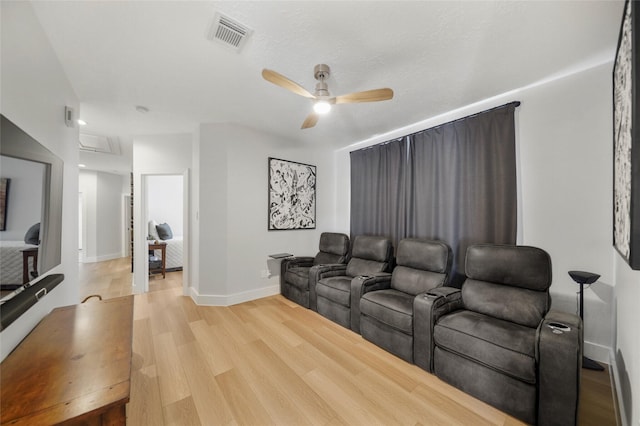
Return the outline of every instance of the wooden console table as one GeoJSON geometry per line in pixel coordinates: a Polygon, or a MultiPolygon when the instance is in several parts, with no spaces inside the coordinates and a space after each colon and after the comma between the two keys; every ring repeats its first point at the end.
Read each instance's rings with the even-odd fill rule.
{"type": "Polygon", "coordinates": [[[70,425],[126,425],[125,405],[129,401],[132,348],[133,295],[119,298],[53,309],[1,364],[2,382],[0,393],[0,423],[4,425],[50,425],[62,423],[70,425]]]}

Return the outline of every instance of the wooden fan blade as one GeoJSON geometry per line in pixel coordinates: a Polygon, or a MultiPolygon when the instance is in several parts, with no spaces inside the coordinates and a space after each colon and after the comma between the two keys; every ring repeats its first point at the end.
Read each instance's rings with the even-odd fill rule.
{"type": "Polygon", "coordinates": [[[377,89],[360,92],[357,92],[345,95],[338,96],[334,99],[336,104],[347,103],[374,102],[388,100],[393,98],[393,90],[388,88],[383,88],[381,89],[377,89]]]}
{"type": "Polygon", "coordinates": [[[284,76],[272,70],[267,69],[263,69],[262,73],[262,77],[266,80],[274,84],[284,88],[292,92],[304,97],[314,99],[315,97],[309,92],[301,86],[284,76]]]}
{"type": "Polygon", "coordinates": [[[301,128],[302,129],[310,128],[315,126],[318,121],[319,118],[319,114],[312,112],[307,116],[302,125],[301,128]]]}

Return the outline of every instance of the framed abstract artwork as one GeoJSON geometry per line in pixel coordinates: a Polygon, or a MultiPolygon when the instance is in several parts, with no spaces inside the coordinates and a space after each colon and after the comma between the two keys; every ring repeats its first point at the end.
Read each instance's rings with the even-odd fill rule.
{"type": "Polygon", "coordinates": [[[10,179],[6,178],[0,178],[0,231],[5,231],[6,229],[7,214],[8,200],[9,189],[10,179]]]}
{"type": "Polygon", "coordinates": [[[614,177],[613,218],[613,243],[615,248],[633,270],[640,270],[640,125],[638,103],[638,83],[640,79],[640,65],[638,61],[638,48],[640,41],[640,29],[638,22],[640,11],[636,10],[640,3],[627,0],[625,4],[613,71],[613,101],[614,177]]]}
{"type": "Polygon", "coordinates": [[[316,166],[269,157],[268,162],[268,230],[286,230],[315,229],[316,225],[316,166]]]}

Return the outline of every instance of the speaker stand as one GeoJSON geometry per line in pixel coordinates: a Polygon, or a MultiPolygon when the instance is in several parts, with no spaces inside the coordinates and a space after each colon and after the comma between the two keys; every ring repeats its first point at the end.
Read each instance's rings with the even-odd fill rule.
{"type": "MultiPolygon", "coordinates": [[[[603,371],[605,369],[600,364],[593,360],[583,355],[582,362],[582,368],[587,369],[599,371],[603,371]]],[[[583,320],[583,299],[584,283],[579,283],[580,287],[580,294],[579,298],[580,304],[580,316],[583,320]]]]}

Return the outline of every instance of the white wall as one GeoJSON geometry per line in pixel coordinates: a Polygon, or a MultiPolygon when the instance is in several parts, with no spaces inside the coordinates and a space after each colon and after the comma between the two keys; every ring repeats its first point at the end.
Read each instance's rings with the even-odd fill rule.
{"type": "Polygon", "coordinates": [[[77,147],[78,129],[66,127],[64,121],[64,108],[66,104],[79,112],[79,102],[29,3],[25,2],[0,2],[1,14],[0,59],[1,113],[64,161],[62,228],[62,253],[61,264],[48,273],[64,273],[65,280],[0,334],[0,359],[4,358],[53,307],[79,303],[77,256],[78,238],[78,151],[77,147]]]}
{"type": "Polygon", "coordinates": [[[166,223],[170,226],[174,237],[183,237],[183,175],[174,175],[148,176],[147,183],[148,217],[154,220],[159,224],[166,223]]]}
{"type": "MultiPolygon", "coordinates": [[[[169,135],[154,135],[135,137],[133,145],[134,211],[134,292],[139,293],[144,291],[144,285],[147,281],[147,244],[146,239],[148,231],[147,222],[147,206],[143,199],[142,191],[145,186],[147,176],[154,175],[171,175],[182,174],[191,168],[192,156],[192,144],[193,134],[171,134],[169,135]]],[[[190,271],[192,270],[189,244],[191,239],[187,238],[183,247],[183,254],[187,260],[183,274],[183,280],[187,283],[191,280],[190,271]]],[[[185,235],[191,235],[189,228],[183,230],[185,235]]],[[[186,207],[190,210],[189,201],[186,207]]]]}
{"type": "Polygon", "coordinates": [[[279,276],[274,274],[269,278],[261,277],[262,271],[270,269],[272,273],[277,273],[276,265],[272,262],[268,263],[268,254],[288,252],[298,255],[313,255],[317,254],[320,232],[335,230],[334,164],[333,155],[328,149],[312,149],[300,141],[286,141],[239,126],[227,124],[204,124],[200,128],[197,144],[199,164],[194,167],[194,181],[198,181],[199,217],[194,224],[194,233],[198,233],[199,241],[196,249],[199,253],[198,280],[193,282],[192,295],[197,302],[202,304],[225,305],[279,293],[279,276]],[[267,231],[267,194],[268,160],[269,156],[310,164],[317,165],[317,222],[315,230],[278,231],[267,231]]]}
{"type": "Polygon", "coordinates": [[[10,178],[9,191],[7,199],[6,224],[6,231],[0,231],[0,238],[4,241],[23,241],[27,230],[33,225],[41,221],[42,213],[42,191],[45,168],[44,164],[0,155],[0,173],[2,178],[10,178]]]}
{"type": "Polygon", "coordinates": [[[118,258],[123,256],[122,250],[124,234],[123,195],[122,191],[124,186],[123,181],[127,181],[129,177],[105,172],[85,170],[79,170],[79,190],[83,195],[83,240],[82,261],[87,263],[103,261],[118,258]]]}
{"type": "MultiPolygon", "coordinates": [[[[601,274],[601,280],[585,292],[585,355],[608,363],[613,340],[612,307],[613,286],[612,233],[611,201],[612,197],[611,62],[564,77],[532,85],[407,127],[336,152],[337,182],[350,182],[350,151],[434,126],[516,100],[523,102],[516,110],[517,147],[519,154],[519,243],[541,247],[550,253],[553,266],[553,283],[551,289],[554,309],[576,312],[576,292],[579,288],[566,273],[570,270],[586,270],[601,274]]],[[[349,231],[349,206],[350,194],[348,186],[336,186],[338,213],[338,228],[345,233],[349,231]]]]}
{"type": "Polygon", "coordinates": [[[614,351],[618,376],[619,396],[623,410],[623,418],[626,419],[628,425],[640,425],[640,334],[638,330],[638,324],[640,324],[640,310],[637,305],[640,300],[640,271],[633,271],[616,252],[614,256],[615,268],[615,306],[617,330],[616,341],[614,347],[614,351]]]}
{"type": "Polygon", "coordinates": [[[554,308],[576,312],[576,293],[580,287],[568,276],[568,270],[583,270],[601,274],[600,280],[585,292],[585,352],[588,356],[607,363],[613,342],[612,305],[614,281],[612,251],[612,109],[611,62],[604,65],[522,92],[523,104],[519,113],[520,133],[520,161],[522,181],[523,225],[522,242],[542,247],[549,252],[553,261],[554,282],[551,290],[554,308]]]}

